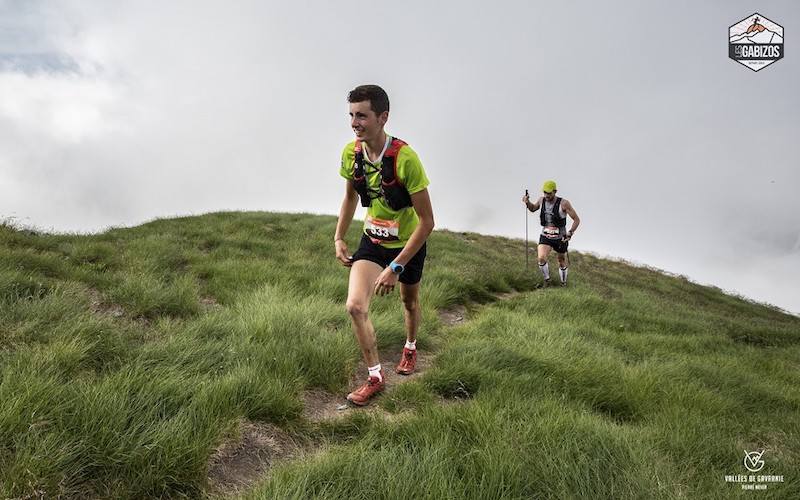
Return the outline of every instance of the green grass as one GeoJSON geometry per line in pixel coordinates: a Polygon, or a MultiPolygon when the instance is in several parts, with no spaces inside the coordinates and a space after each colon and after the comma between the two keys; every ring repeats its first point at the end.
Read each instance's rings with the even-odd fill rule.
{"type": "MultiPolygon", "coordinates": [[[[304,420],[302,391],[320,388],[342,396],[361,359],[346,316],[347,270],[335,263],[331,241],[336,218],[303,214],[217,213],[159,221],[95,235],[39,234],[3,223],[0,231],[0,498],[201,498],[218,496],[206,476],[215,448],[232,437],[241,421],[275,424],[307,450],[275,464],[242,497],[251,499],[320,498],[752,498],[800,498],[800,318],[647,268],[573,252],[569,287],[544,289],[535,264],[526,273],[523,241],[440,230],[431,235],[422,294],[424,311],[419,347],[434,358],[430,367],[411,381],[389,387],[374,403],[396,418],[384,418],[382,413],[352,410],[343,418],[317,424],[304,420]],[[745,491],[723,477],[744,474],[744,450],[765,449],[763,474],[784,475],[784,481],[760,492],[745,491]],[[436,312],[465,305],[469,321],[453,327],[444,326],[436,312]],[[497,293],[519,292],[500,301],[497,293]]],[[[371,314],[381,350],[398,351],[404,339],[399,297],[375,298],[371,314]]],[[[356,223],[346,240],[354,249],[359,237],[356,223]]]]}

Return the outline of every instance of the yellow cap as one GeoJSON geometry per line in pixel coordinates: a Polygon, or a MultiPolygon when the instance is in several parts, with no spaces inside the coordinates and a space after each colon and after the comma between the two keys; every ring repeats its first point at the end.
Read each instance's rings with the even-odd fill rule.
{"type": "Polygon", "coordinates": [[[551,180],[544,182],[543,188],[542,188],[544,192],[548,192],[549,193],[554,191],[558,188],[555,182],[551,180]]]}

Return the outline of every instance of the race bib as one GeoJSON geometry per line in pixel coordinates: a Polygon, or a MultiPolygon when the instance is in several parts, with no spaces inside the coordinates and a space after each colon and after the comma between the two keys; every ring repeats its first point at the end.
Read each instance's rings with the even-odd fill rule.
{"type": "Polygon", "coordinates": [[[551,226],[546,226],[543,230],[542,234],[546,237],[550,239],[561,239],[560,228],[551,226]]]}
{"type": "Polygon", "coordinates": [[[399,240],[399,221],[389,221],[378,219],[368,216],[365,223],[365,233],[369,236],[373,243],[378,244],[396,241],[399,240]]]}

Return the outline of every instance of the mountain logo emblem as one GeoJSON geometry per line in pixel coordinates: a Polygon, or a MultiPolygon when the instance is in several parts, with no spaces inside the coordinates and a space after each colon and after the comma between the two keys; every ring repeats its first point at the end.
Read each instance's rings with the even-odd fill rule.
{"type": "Polygon", "coordinates": [[[765,463],[762,457],[764,453],[764,450],[749,452],[745,451],[744,466],[748,471],[753,472],[758,472],[764,467],[765,463]]]}
{"type": "Polygon", "coordinates": [[[735,61],[749,68],[754,71],[758,71],[783,58],[784,54],[784,28],[756,12],[746,18],[729,27],[729,57],[735,61]]]}

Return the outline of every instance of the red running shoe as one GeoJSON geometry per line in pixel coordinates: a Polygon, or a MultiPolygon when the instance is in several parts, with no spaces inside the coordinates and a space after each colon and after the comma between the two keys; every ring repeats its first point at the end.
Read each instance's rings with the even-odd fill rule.
{"type": "Polygon", "coordinates": [[[385,383],[377,377],[370,376],[367,382],[359,388],[347,395],[347,400],[355,405],[362,406],[366,405],[372,397],[384,389],[385,383]]]}
{"type": "Polygon", "coordinates": [[[415,369],[415,364],[417,352],[416,350],[411,350],[404,347],[401,360],[396,368],[396,372],[403,375],[410,375],[414,373],[415,369]]]}

